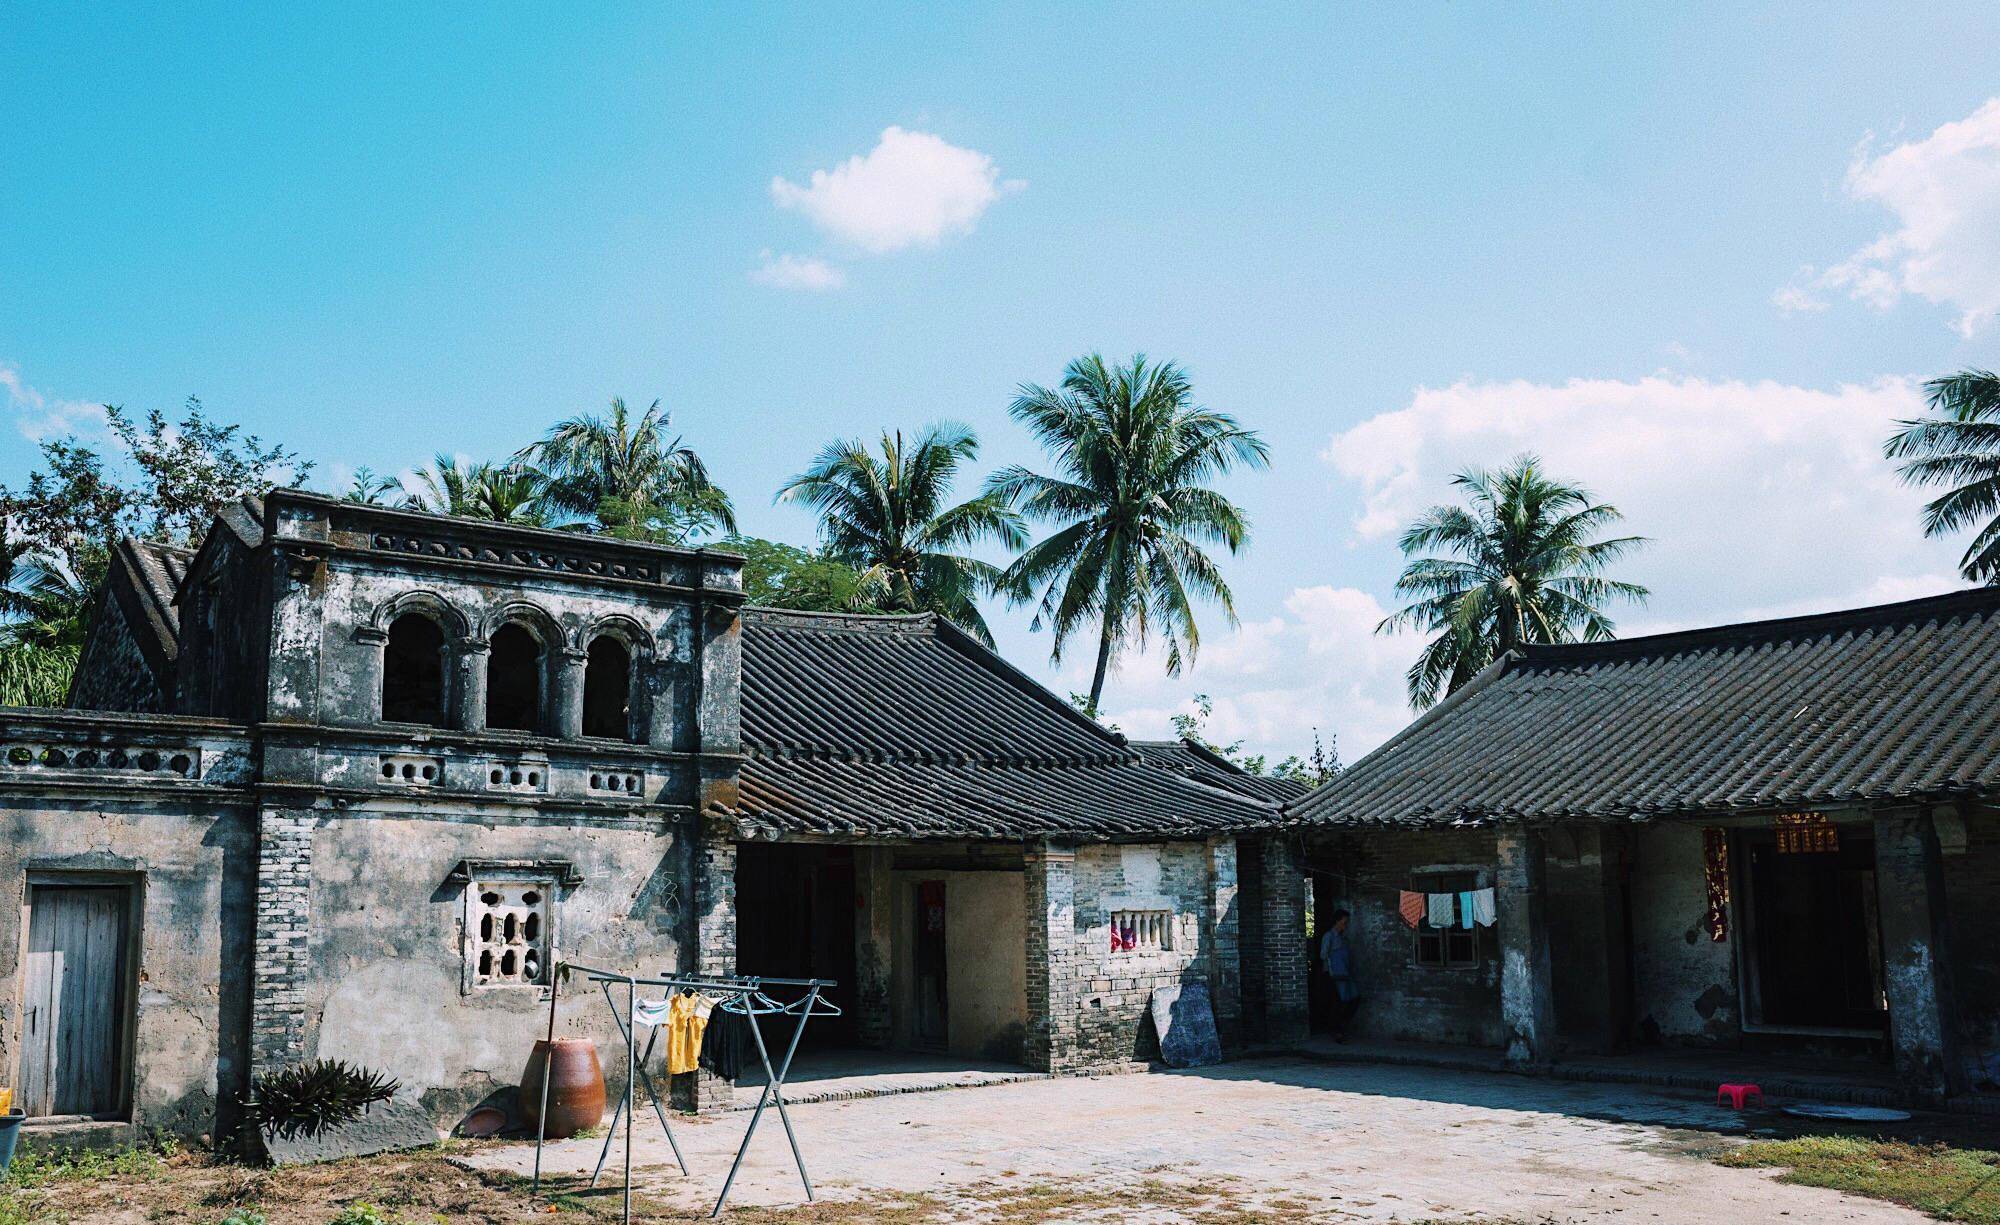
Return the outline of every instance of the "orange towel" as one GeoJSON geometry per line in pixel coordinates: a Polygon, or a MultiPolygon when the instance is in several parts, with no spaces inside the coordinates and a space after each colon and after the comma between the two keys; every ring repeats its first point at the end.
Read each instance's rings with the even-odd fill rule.
{"type": "Polygon", "coordinates": [[[1425,894],[1406,890],[1400,892],[1399,907],[1400,915],[1407,926],[1415,929],[1426,915],[1427,899],[1425,894]]]}

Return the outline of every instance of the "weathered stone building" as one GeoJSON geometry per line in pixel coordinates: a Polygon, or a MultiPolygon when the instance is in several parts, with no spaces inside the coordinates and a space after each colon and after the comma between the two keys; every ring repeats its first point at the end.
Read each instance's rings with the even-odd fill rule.
{"type": "MultiPolygon", "coordinates": [[[[1142,1017],[1154,985],[1207,982],[1226,1041],[1285,1040],[1303,1028],[1302,880],[1283,843],[1269,842],[1277,807],[1264,783],[1152,763],[948,625],[929,617],[853,618],[744,609],[737,557],[407,513],[281,491],[225,510],[193,555],[131,540],[119,545],[67,710],[0,711],[0,976],[22,986],[0,997],[0,1059],[33,1116],[195,1133],[230,1128],[232,1108],[255,1070],[311,1056],[345,1058],[393,1074],[443,1122],[516,1077],[542,1020],[551,961],[562,958],[643,971],[814,973],[838,978],[846,1017],[823,1037],[864,1047],[942,1050],[1064,1071],[1146,1057],[1153,1039],[1142,1017]]],[[[561,1031],[616,1040],[600,1003],[566,999],[561,1031]]],[[[676,1089],[697,1102],[711,1086],[688,1077],[676,1089]]]]}
{"type": "Polygon", "coordinates": [[[2000,1044],[2000,919],[1991,903],[2000,869],[2000,589],[1986,588],[1901,604],[1587,645],[1529,648],[1497,663],[1331,783],[1295,803],[1322,919],[1338,906],[1354,912],[1348,936],[1364,1001],[1355,1026],[1362,1036],[1502,1048],[1523,1064],[1583,1052],[1678,1044],[1893,1061],[1912,1094],[1934,1100],[1993,1077],[2000,1044]],[[1453,893],[1495,887],[1496,923],[1407,924],[1398,912],[1402,893],[1453,893]]]}

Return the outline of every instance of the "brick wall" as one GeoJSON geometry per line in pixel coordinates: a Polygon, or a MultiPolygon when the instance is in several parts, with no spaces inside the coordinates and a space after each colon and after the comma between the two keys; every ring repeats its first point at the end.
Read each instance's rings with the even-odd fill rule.
{"type": "Polygon", "coordinates": [[[1313,836],[1307,860],[1315,871],[1331,874],[1339,906],[1351,912],[1348,941],[1361,1002],[1351,1028],[1356,1037],[1500,1047],[1505,1036],[1500,1013],[1498,949],[1491,928],[1480,932],[1481,962],[1476,968],[1448,969],[1415,965],[1413,936],[1398,914],[1399,891],[1410,887],[1411,873],[1424,869],[1475,868],[1485,872],[1480,884],[1490,884],[1497,856],[1491,831],[1370,830],[1363,833],[1326,833],[1313,836]]]}
{"type": "Polygon", "coordinates": [[[1072,1070],[1078,1064],[1078,980],[1075,892],[1076,851],[1068,848],[1044,844],[1030,847],[1024,857],[1027,1030],[1023,1059],[1030,1067],[1053,1072],[1072,1070]]]}
{"type": "Polygon", "coordinates": [[[314,818],[310,811],[266,810],[260,814],[253,958],[254,990],[252,1004],[251,1056],[254,1074],[306,1058],[304,987],[309,968],[307,943],[314,818]]]}
{"type": "MultiPolygon", "coordinates": [[[[727,828],[716,825],[702,829],[692,841],[691,868],[694,879],[693,931],[695,971],[701,975],[726,976],[738,973],[737,949],[736,884],[737,847],[727,828]]],[[[733,1100],[732,1084],[703,1068],[695,1072],[673,1076],[670,1093],[678,1109],[710,1113],[727,1109],[733,1100]]]]}
{"type": "MultiPolygon", "coordinates": [[[[1126,846],[1090,845],[1076,851],[1074,878],[1073,964],[1077,978],[1076,1063],[1087,1066],[1157,1058],[1158,1046],[1149,1013],[1153,990],[1194,981],[1206,982],[1221,1015],[1225,985],[1232,1004],[1237,973],[1232,965],[1219,982],[1216,967],[1221,958],[1215,909],[1218,893],[1217,866],[1227,875],[1223,895],[1234,895],[1234,853],[1212,856],[1209,844],[1185,842],[1126,846]],[[1163,911],[1171,915],[1169,948],[1112,951],[1111,915],[1119,911],[1163,911]]],[[[1221,934],[1234,961],[1236,939],[1234,920],[1224,915],[1221,934]]]]}

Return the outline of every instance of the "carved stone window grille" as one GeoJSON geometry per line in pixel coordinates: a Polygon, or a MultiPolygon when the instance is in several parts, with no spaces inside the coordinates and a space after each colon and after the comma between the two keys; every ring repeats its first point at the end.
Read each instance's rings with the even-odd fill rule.
{"type": "Polygon", "coordinates": [[[476,879],[467,888],[466,925],[466,981],[468,988],[486,988],[547,985],[555,912],[556,882],[552,879],[476,879]]]}
{"type": "Polygon", "coordinates": [[[1173,913],[1165,910],[1120,910],[1111,913],[1111,934],[1114,952],[1152,952],[1169,951],[1173,946],[1173,913]]]}

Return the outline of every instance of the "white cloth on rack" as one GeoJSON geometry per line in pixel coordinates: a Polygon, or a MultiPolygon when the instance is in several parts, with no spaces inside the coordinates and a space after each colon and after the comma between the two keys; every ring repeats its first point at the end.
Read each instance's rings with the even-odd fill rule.
{"type": "Polygon", "coordinates": [[[1483,927],[1490,927],[1495,924],[1497,917],[1495,888],[1490,886],[1474,891],[1470,894],[1471,902],[1471,921],[1483,927]]]}
{"type": "Polygon", "coordinates": [[[663,1024],[668,1020],[670,1000],[666,998],[655,1000],[637,1000],[633,1006],[633,1020],[636,1025],[652,1028],[663,1024]]]}
{"type": "Polygon", "coordinates": [[[1454,921],[1456,897],[1454,893],[1428,893],[1427,904],[1427,917],[1429,925],[1436,930],[1452,927],[1454,921]]]}

